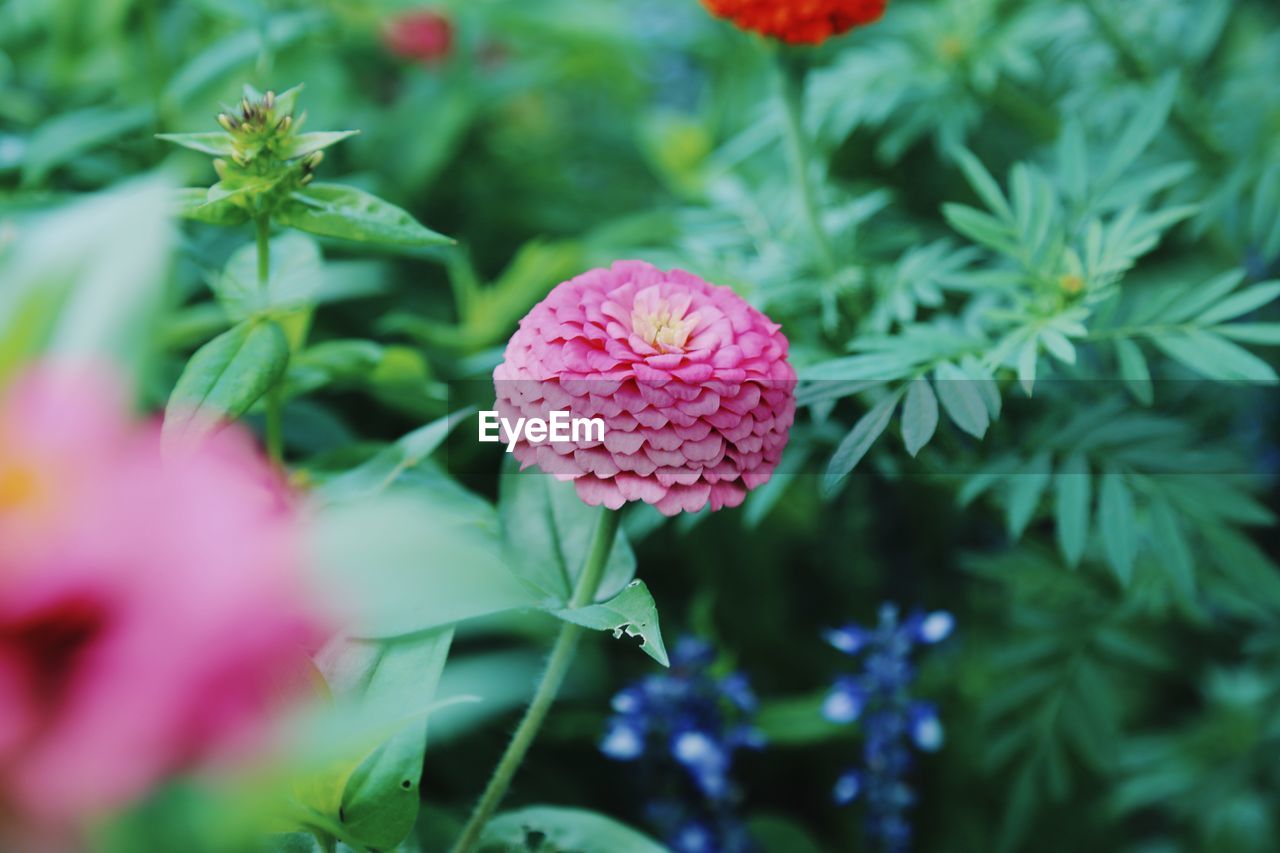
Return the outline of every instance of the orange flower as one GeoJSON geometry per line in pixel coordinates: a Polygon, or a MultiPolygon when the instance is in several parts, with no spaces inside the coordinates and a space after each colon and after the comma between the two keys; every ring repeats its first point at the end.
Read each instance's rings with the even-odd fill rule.
{"type": "Polygon", "coordinates": [[[882,17],[888,0],[701,0],[713,15],[730,20],[739,27],[790,43],[816,45],[856,27],[872,23],[882,17]]]}

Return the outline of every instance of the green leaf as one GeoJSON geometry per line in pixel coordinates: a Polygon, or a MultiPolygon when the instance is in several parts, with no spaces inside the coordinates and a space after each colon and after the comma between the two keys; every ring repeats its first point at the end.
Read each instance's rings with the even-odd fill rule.
{"type": "Polygon", "coordinates": [[[538,606],[540,600],[509,570],[498,520],[492,507],[442,474],[428,470],[400,476],[395,486],[368,498],[337,501],[318,507],[308,531],[310,559],[317,577],[331,593],[335,607],[356,636],[371,638],[395,637],[447,625],[478,616],[538,606]]]}
{"type": "Polygon", "coordinates": [[[1167,500],[1157,497],[1151,501],[1150,511],[1151,529],[1156,555],[1175,588],[1184,601],[1195,601],[1194,560],[1180,523],[1172,507],[1167,500]]]}
{"type": "Polygon", "coordinates": [[[1010,478],[1010,496],[1007,511],[1007,520],[1009,532],[1015,539],[1021,537],[1033,516],[1051,476],[1051,458],[1046,450],[1035,456],[1029,464],[1010,478]]]}
{"type": "Polygon", "coordinates": [[[26,187],[39,185],[50,172],[84,152],[127,136],[150,123],[154,114],[150,107],[139,106],[130,108],[108,107],[94,107],[60,114],[39,127],[32,134],[26,147],[26,155],[23,163],[21,183],[26,187]]]}
{"type": "Polygon", "coordinates": [[[289,359],[289,346],[282,329],[271,321],[249,321],[237,325],[200,348],[186,365],[171,394],[166,409],[162,433],[165,444],[194,440],[216,428],[223,422],[238,418],[283,377],[289,359]]]}
{"type": "Polygon", "coordinates": [[[1153,387],[1146,359],[1138,345],[1129,339],[1122,338],[1115,340],[1115,347],[1119,363],[1120,374],[1129,390],[1138,401],[1148,406],[1153,402],[1153,387]]]}
{"type": "Polygon", "coordinates": [[[319,247],[314,240],[302,235],[289,233],[272,238],[269,244],[269,274],[265,289],[259,282],[257,245],[251,242],[233,253],[221,273],[212,280],[211,284],[218,299],[232,319],[238,321],[273,312],[285,312],[307,307],[314,303],[322,281],[322,259],[319,247]]]}
{"type": "Polygon", "coordinates": [[[271,15],[262,21],[262,25],[238,30],[234,34],[216,42],[192,58],[170,78],[162,96],[166,105],[178,108],[193,100],[199,93],[217,83],[239,68],[250,65],[256,59],[270,57],[271,53],[287,46],[325,27],[331,19],[329,14],[316,10],[271,15]]]}
{"type": "Polygon", "coordinates": [[[1109,156],[1097,182],[1098,186],[1105,187],[1115,182],[1139,157],[1165,125],[1176,96],[1178,81],[1177,73],[1170,73],[1161,79],[1149,96],[1145,97],[1120,136],[1110,148],[1109,156]]]}
{"type": "Polygon", "coordinates": [[[1202,315],[1221,303],[1240,284],[1245,280],[1247,273],[1242,269],[1232,269],[1218,276],[1206,283],[1184,291],[1169,309],[1158,317],[1163,324],[1182,324],[1202,315]]]}
{"type": "Polygon", "coordinates": [[[782,815],[754,815],[747,822],[748,833],[761,850],[791,853],[823,853],[823,846],[810,834],[811,830],[797,821],[782,815]]]}
{"type": "Polygon", "coordinates": [[[419,808],[419,785],[427,742],[428,721],[424,715],[435,700],[436,690],[450,647],[453,631],[446,629],[379,644],[378,656],[362,692],[361,702],[366,706],[382,707],[390,718],[415,717],[404,724],[399,731],[361,762],[346,781],[341,798],[341,807],[336,814],[351,839],[373,848],[387,849],[395,846],[412,831],[419,808]]]}
{"type": "Polygon", "coordinates": [[[1038,358],[1039,351],[1036,338],[1032,337],[1025,341],[1020,348],[1017,359],[1017,371],[1018,379],[1024,391],[1030,397],[1032,393],[1037,374],[1038,358]]]}
{"type": "Polygon", "coordinates": [[[1196,322],[1202,325],[1212,325],[1224,322],[1249,313],[1273,301],[1280,296],[1280,282],[1273,281],[1252,286],[1225,299],[1196,318],[1196,322]]]}
{"type": "MultiPolygon", "coordinates": [[[[578,497],[574,485],[537,470],[520,471],[509,458],[500,480],[498,508],[512,571],[546,595],[551,607],[563,607],[569,600],[573,586],[585,563],[600,508],[587,505],[578,497]]],[[[621,593],[636,573],[636,559],[624,532],[618,531],[595,599],[607,598],[621,593]]]]}
{"type": "Polygon", "coordinates": [[[357,130],[346,130],[344,131],[329,131],[302,133],[292,136],[286,145],[282,146],[278,152],[278,156],[283,159],[294,159],[327,148],[361,132],[357,130]]]}
{"type": "Polygon", "coordinates": [[[1014,218],[1013,214],[998,184],[979,159],[965,148],[957,148],[951,152],[964,173],[970,185],[988,208],[1006,222],[1012,222],[1014,218]]]}
{"type": "Polygon", "coordinates": [[[1077,354],[1075,347],[1065,335],[1053,328],[1045,328],[1040,330],[1039,337],[1040,342],[1048,352],[1061,362],[1071,365],[1076,363],[1077,354]]]}
{"type": "Polygon", "coordinates": [[[1237,323],[1214,327],[1212,331],[1226,337],[1252,344],[1268,346],[1280,346],[1280,323],[1237,323]]]}
{"type": "Polygon", "coordinates": [[[1076,453],[1066,458],[1060,465],[1055,477],[1055,513],[1058,544],[1064,557],[1072,567],[1078,565],[1088,541],[1092,483],[1088,465],[1083,455],[1076,453]]]}
{"type": "Polygon", "coordinates": [[[442,629],[395,640],[369,641],[340,637],[329,642],[318,655],[317,664],[333,699],[330,725],[339,730],[340,742],[333,746],[334,755],[314,770],[302,774],[294,781],[294,794],[299,803],[342,827],[344,837],[349,841],[380,849],[391,849],[410,833],[416,819],[420,796],[418,790],[427,738],[428,713],[436,706],[436,694],[453,636],[453,629],[442,629]]]}
{"type": "Polygon", "coordinates": [[[1114,471],[1107,471],[1102,478],[1098,511],[1098,523],[1107,560],[1122,585],[1128,585],[1132,575],[1132,571],[1137,545],[1133,496],[1122,475],[1114,471]]]}
{"type": "Polygon", "coordinates": [[[172,215],[221,226],[234,226],[248,222],[249,216],[247,209],[228,197],[211,201],[209,190],[205,188],[184,188],[174,191],[171,203],[172,215]]]}
{"type": "Polygon", "coordinates": [[[1273,383],[1280,379],[1273,368],[1266,362],[1239,346],[1218,335],[1198,330],[1190,330],[1180,334],[1153,338],[1154,343],[1167,355],[1192,370],[1210,379],[1221,381],[1247,381],[1273,383]]]}
{"type": "Polygon", "coordinates": [[[1019,248],[1008,226],[990,215],[964,205],[949,203],[943,206],[944,219],[957,231],[978,243],[986,246],[999,253],[1011,256],[1018,256],[1019,248]]]}
{"type": "Polygon", "coordinates": [[[281,224],[318,235],[372,243],[411,247],[422,247],[452,244],[452,240],[421,225],[406,211],[372,195],[351,187],[331,184],[313,184],[296,192],[278,209],[275,219],[281,224]]]}
{"type": "Polygon", "coordinates": [[[887,426],[900,399],[900,392],[886,397],[878,403],[858,421],[838,446],[829,463],[823,479],[823,490],[830,494],[840,482],[853,470],[887,426]]]}
{"type": "Polygon", "coordinates": [[[927,381],[923,379],[917,379],[909,383],[905,398],[901,417],[902,437],[908,453],[914,457],[923,446],[927,444],[935,432],[938,422],[938,407],[937,400],[927,381]]]}
{"type": "Polygon", "coordinates": [[[475,407],[467,407],[410,432],[363,464],[328,480],[321,485],[320,493],[326,501],[348,501],[374,497],[392,486],[403,475],[426,460],[444,441],[452,430],[475,411],[475,407]]]}
{"type": "Polygon", "coordinates": [[[211,132],[168,134],[156,134],[154,138],[206,154],[223,157],[230,156],[235,153],[235,140],[230,134],[221,131],[211,132]]]}
{"type": "Polygon", "coordinates": [[[573,851],[577,853],[667,853],[667,848],[636,831],[603,815],[585,810],[550,806],[532,806],[517,811],[500,814],[488,823],[481,838],[480,847],[486,853],[530,853],[542,850],[573,851]],[[531,846],[530,838],[539,839],[536,846],[531,846]]]}
{"type": "Polygon", "coordinates": [[[943,408],[951,419],[960,429],[980,439],[984,436],[990,422],[989,411],[975,380],[950,363],[945,362],[939,365],[935,373],[934,385],[943,408]]]}
{"type": "Polygon", "coordinates": [[[644,582],[640,580],[633,580],[619,593],[608,601],[579,608],[562,609],[553,611],[554,615],[563,620],[596,630],[612,631],[616,639],[625,635],[641,638],[641,649],[662,666],[669,666],[669,660],[661,636],[657,608],[653,598],[644,582]]]}
{"type": "Polygon", "coordinates": [[[152,351],[167,278],[166,272],[173,235],[164,209],[170,188],[164,181],[148,176],[51,211],[22,228],[22,237],[7,250],[0,246],[0,381],[18,365],[39,356],[55,361],[89,362],[96,366],[107,360],[131,374],[141,370],[152,351]]]}

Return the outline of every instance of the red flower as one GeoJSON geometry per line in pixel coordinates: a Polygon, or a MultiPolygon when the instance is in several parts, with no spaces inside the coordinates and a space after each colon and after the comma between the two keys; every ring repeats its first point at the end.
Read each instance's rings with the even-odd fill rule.
{"type": "Polygon", "coordinates": [[[384,41],[389,51],[398,57],[432,63],[445,59],[451,52],[453,40],[453,25],[449,18],[439,12],[427,8],[398,16],[391,21],[384,31],[384,41]]]}
{"type": "Polygon", "coordinates": [[[881,18],[888,0],[701,0],[713,15],[730,20],[743,29],[752,31],[793,44],[820,44],[830,37],[842,34],[855,27],[869,24],[881,18]]]}

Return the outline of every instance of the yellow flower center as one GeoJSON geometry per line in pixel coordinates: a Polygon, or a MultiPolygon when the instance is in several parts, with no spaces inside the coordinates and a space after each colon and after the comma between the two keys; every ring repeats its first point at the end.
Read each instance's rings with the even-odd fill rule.
{"type": "Polygon", "coordinates": [[[633,331],[648,344],[662,353],[682,351],[696,326],[699,318],[697,313],[688,313],[690,299],[686,296],[674,300],[669,300],[658,295],[654,287],[638,293],[633,305],[631,318],[633,331]]]}
{"type": "Polygon", "coordinates": [[[10,511],[28,507],[39,502],[44,492],[42,479],[34,467],[15,460],[6,460],[0,457],[0,512],[10,511]]]}

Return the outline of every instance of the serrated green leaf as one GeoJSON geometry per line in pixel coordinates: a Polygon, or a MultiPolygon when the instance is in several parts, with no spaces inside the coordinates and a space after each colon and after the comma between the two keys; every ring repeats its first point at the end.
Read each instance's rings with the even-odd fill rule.
{"type": "Polygon", "coordinates": [[[990,417],[987,405],[974,379],[950,363],[942,363],[935,372],[934,385],[943,409],[955,424],[965,432],[979,439],[983,437],[990,424],[990,417]]]}
{"type": "Polygon", "coordinates": [[[901,416],[901,425],[903,441],[909,454],[914,457],[922,447],[926,445],[932,437],[938,424],[938,405],[937,400],[926,379],[918,379],[910,382],[906,393],[901,416]]]}
{"type": "Polygon", "coordinates": [[[1018,255],[1019,248],[1008,227],[995,218],[973,208],[963,205],[948,203],[943,206],[944,217],[955,230],[975,241],[999,253],[1014,256],[1018,255]]]}
{"type": "Polygon", "coordinates": [[[1195,322],[1207,326],[1225,322],[1258,309],[1280,297],[1280,282],[1267,282],[1250,287],[1226,298],[1197,317],[1195,322]]]}
{"type": "Polygon", "coordinates": [[[1034,385],[1037,375],[1038,357],[1039,351],[1036,338],[1032,337],[1023,343],[1019,351],[1017,359],[1017,373],[1019,382],[1025,393],[1029,396],[1033,393],[1034,385]]]}
{"type": "Polygon", "coordinates": [[[1120,374],[1129,390],[1138,401],[1148,406],[1153,402],[1153,387],[1146,359],[1138,345],[1129,339],[1119,338],[1114,343],[1119,364],[1120,374]]]}
{"type": "Polygon", "coordinates": [[[356,135],[361,131],[355,130],[345,130],[343,131],[327,131],[300,133],[291,137],[286,144],[279,149],[278,156],[283,159],[295,159],[317,151],[325,149],[352,136],[356,135]]]}
{"type": "Polygon", "coordinates": [[[235,141],[227,132],[211,132],[168,134],[155,134],[156,139],[172,143],[188,149],[215,156],[231,156],[235,151],[235,141]]]}
{"type": "Polygon", "coordinates": [[[194,354],[179,377],[167,404],[162,432],[164,443],[171,444],[195,440],[223,423],[240,417],[282,377],[288,363],[289,345],[282,329],[272,321],[247,321],[236,326],[212,340],[194,354]]]}
{"type": "Polygon", "coordinates": [[[1149,96],[1145,97],[1120,136],[1111,147],[1107,161],[1099,177],[1098,185],[1106,186],[1119,178],[1146,149],[1165,125],[1177,92],[1178,75],[1170,73],[1161,79],[1149,96]]]}
{"type": "Polygon", "coordinates": [[[1266,346],[1280,346],[1280,323],[1237,323],[1220,326],[1216,326],[1209,330],[1220,335],[1247,343],[1266,346]]]}
{"type": "Polygon", "coordinates": [[[1033,516],[1051,476],[1051,460],[1048,451],[1039,453],[1023,468],[1010,478],[1009,504],[1007,510],[1007,523],[1011,537],[1020,538],[1033,516]]]}
{"type": "Polygon", "coordinates": [[[979,159],[966,149],[958,148],[951,152],[965,175],[970,185],[991,211],[1007,222],[1012,222],[1014,218],[1013,214],[998,184],[979,159]]]}
{"type": "Polygon", "coordinates": [[[1087,462],[1083,455],[1076,453],[1066,458],[1061,464],[1055,476],[1055,511],[1057,539],[1061,551],[1068,564],[1074,567],[1079,563],[1088,541],[1090,511],[1092,499],[1092,481],[1087,462]]]}
{"type": "Polygon", "coordinates": [[[885,397],[862,417],[839,444],[829,463],[823,479],[823,489],[829,493],[853,470],[888,425],[901,395],[896,393],[885,397]]]}
{"type": "Polygon", "coordinates": [[[1239,346],[1218,335],[1198,330],[1189,330],[1179,334],[1153,337],[1153,341],[1164,353],[1188,368],[1210,379],[1221,381],[1247,381],[1272,383],[1278,380],[1275,370],[1266,362],[1239,346]]]}
{"type": "Polygon", "coordinates": [[[1069,365],[1075,365],[1077,356],[1075,347],[1065,335],[1055,329],[1049,328],[1042,328],[1039,333],[1039,340],[1046,350],[1058,360],[1069,365]]]}
{"type": "Polygon", "coordinates": [[[1184,601],[1193,601],[1195,596],[1194,561],[1180,523],[1173,509],[1167,501],[1161,498],[1155,498],[1150,505],[1151,529],[1156,555],[1177,591],[1184,601]]]}
{"type": "Polygon", "coordinates": [[[1180,324],[1191,320],[1217,305],[1245,280],[1246,272],[1242,269],[1233,269],[1205,283],[1187,291],[1178,299],[1159,318],[1164,324],[1180,324]]]}
{"type": "Polygon", "coordinates": [[[628,636],[641,638],[641,649],[662,666],[669,666],[669,659],[661,636],[656,603],[644,582],[638,579],[632,581],[614,597],[604,602],[583,607],[554,610],[552,614],[563,620],[599,631],[612,631],[615,637],[628,636]]]}
{"type": "Polygon", "coordinates": [[[407,212],[375,196],[352,187],[332,184],[313,184],[294,193],[276,212],[275,222],[314,234],[362,242],[409,247],[448,245],[454,241],[423,226],[407,212]]]}
{"type": "Polygon", "coordinates": [[[1127,586],[1130,580],[1137,546],[1135,513],[1132,493],[1121,474],[1114,471],[1108,471],[1102,477],[1098,510],[1098,523],[1107,560],[1121,584],[1127,586]]]}

